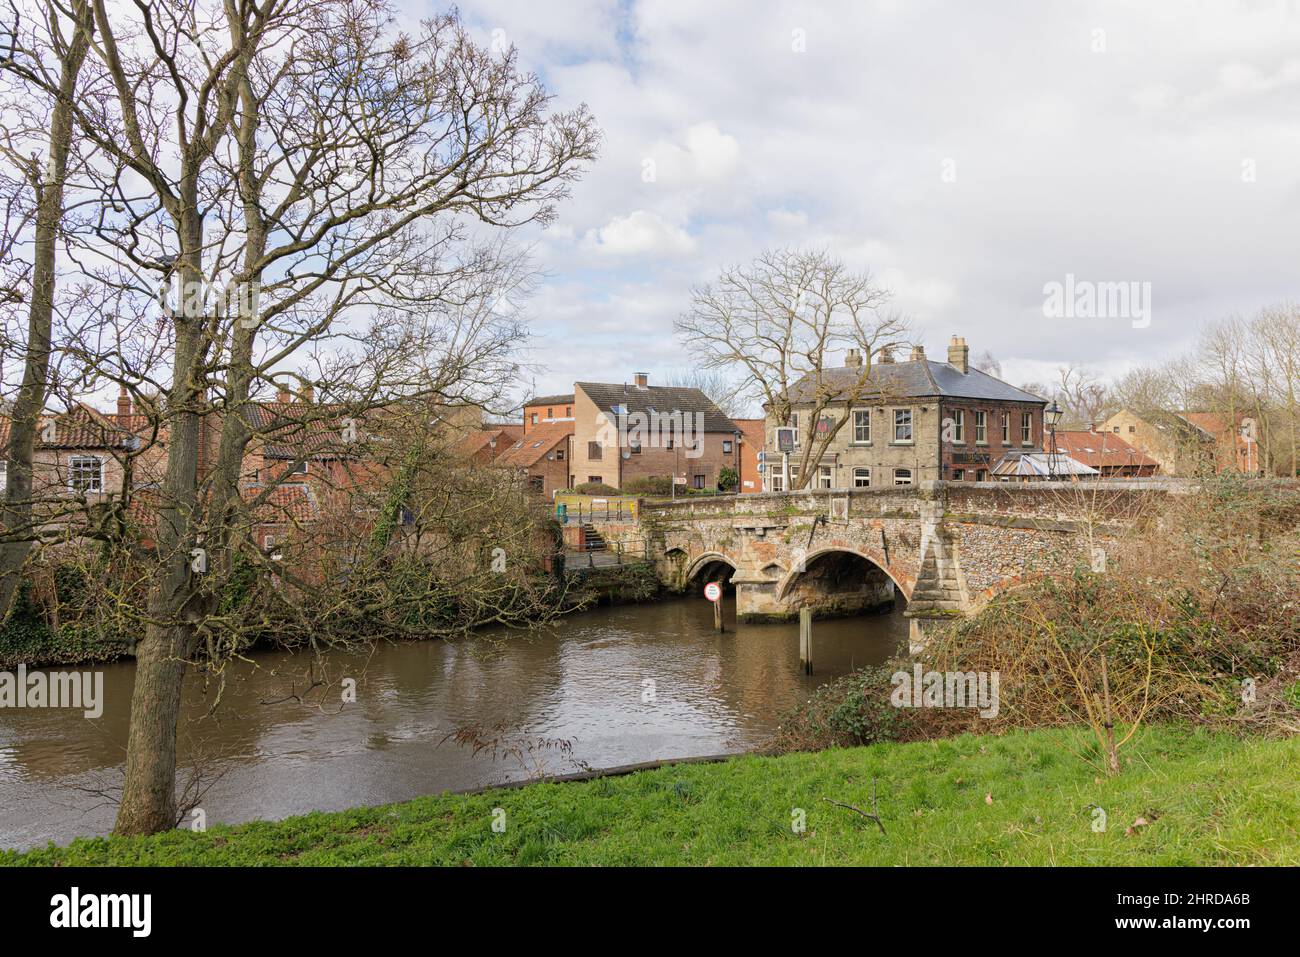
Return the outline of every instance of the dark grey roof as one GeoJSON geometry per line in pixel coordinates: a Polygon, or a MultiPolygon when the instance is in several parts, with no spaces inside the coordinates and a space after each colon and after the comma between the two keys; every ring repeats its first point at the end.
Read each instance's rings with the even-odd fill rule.
{"type": "Polygon", "coordinates": [[[621,406],[627,414],[655,412],[662,413],[703,413],[704,432],[739,432],[738,426],[718,408],[706,394],[696,388],[579,382],[575,384],[604,412],[616,416],[615,406],[621,406]]]}
{"type": "Polygon", "coordinates": [[[522,406],[553,405],[558,405],[573,404],[575,396],[572,394],[565,394],[545,396],[541,396],[525,400],[522,406]]]}
{"type": "MultiPolygon", "coordinates": [[[[873,364],[864,397],[941,397],[1045,404],[1045,400],[971,367],[966,375],[948,363],[928,359],[903,362],[873,364]]],[[[861,371],[853,366],[822,370],[820,388],[833,396],[838,397],[851,390],[857,381],[861,371]]],[[[815,374],[808,373],[791,387],[790,401],[797,403],[812,401],[820,389],[815,374]]]]}

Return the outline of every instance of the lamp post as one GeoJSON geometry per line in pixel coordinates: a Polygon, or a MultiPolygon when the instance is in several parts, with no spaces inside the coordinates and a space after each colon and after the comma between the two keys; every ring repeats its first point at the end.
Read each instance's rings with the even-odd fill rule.
{"type": "Polygon", "coordinates": [[[1063,411],[1054,399],[1044,410],[1044,420],[1049,430],[1049,448],[1048,453],[1049,481],[1055,479],[1057,470],[1057,458],[1058,454],[1056,439],[1056,427],[1063,415],[1063,411]]]}

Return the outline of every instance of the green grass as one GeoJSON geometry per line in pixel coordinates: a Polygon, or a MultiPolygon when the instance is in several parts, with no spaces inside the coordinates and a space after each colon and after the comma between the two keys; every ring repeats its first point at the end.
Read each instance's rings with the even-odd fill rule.
{"type": "Polygon", "coordinates": [[[745,757],[719,764],[683,765],[582,783],[540,784],[473,795],[429,797],[397,805],[214,828],[201,834],[178,831],[143,839],[92,839],[23,854],[0,853],[0,863],[34,865],[387,865],[749,865],[961,865],[1300,865],[1300,740],[1249,740],[1169,728],[1140,731],[1121,775],[1109,779],[1087,764],[1087,736],[1081,730],[1050,730],[768,757],[745,757]],[[823,796],[867,808],[873,777],[886,834],[858,814],[823,803],[823,796]],[[1107,811],[1108,829],[1094,833],[1092,804],[1107,811]],[[795,807],[806,811],[807,830],[798,835],[790,828],[795,807]],[[492,832],[495,807],[506,811],[505,833],[492,832]],[[1124,830],[1140,816],[1151,822],[1128,836],[1124,830]]]}

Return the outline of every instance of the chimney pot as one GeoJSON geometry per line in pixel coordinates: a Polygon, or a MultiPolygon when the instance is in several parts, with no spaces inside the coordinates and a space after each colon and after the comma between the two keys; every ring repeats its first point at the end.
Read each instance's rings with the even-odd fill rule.
{"type": "Polygon", "coordinates": [[[859,351],[855,348],[849,348],[846,353],[844,363],[844,367],[849,368],[857,368],[861,367],[862,361],[859,351]]]}
{"type": "Polygon", "coordinates": [[[311,385],[307,385],[302,388],[300,396],[303,402],[310,404],[314,401],[314,387],[311,385]]]}
{"type": "Polygon", "coordinates": [[[895,362],[894,356],[891,348],[885,347],[879,351],[877,358],[878,362],[883,363],[891,364],[895,362]]]}
{"type": "Polygon", "coordinates": [[[277,402],[281,404],[289,404],[292,400],[292,396],[288,387],[282,384],[278,387],[277,396],[277,402]]]}
{"type": "Polygon", "coordinates": [[[909,359],[909,361],[920,361],[925,359],[925,353],[923,345],[915,344],[912,348],[909,359]]]}
{"type": "Polygon", "coordinates": [[[637,387],[644,388],[648,386],[648,374],[643,372],[634,373],[634,380],[637,387]]]}

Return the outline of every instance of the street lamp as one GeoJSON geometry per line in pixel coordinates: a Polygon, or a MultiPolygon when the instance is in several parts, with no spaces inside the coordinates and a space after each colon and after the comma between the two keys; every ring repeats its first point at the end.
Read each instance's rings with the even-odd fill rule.
{"type": "Polygon", "coordinates": [[[1054,399],[1044,410],[1044,420],[1049,430],[1049,448],[1048,452],[1049,480],[1053,479],[1057,470],[1057,459],[1058,453],[1056,441],[1056,427],[1063,415],[1063,411],[1054,399]]]}

